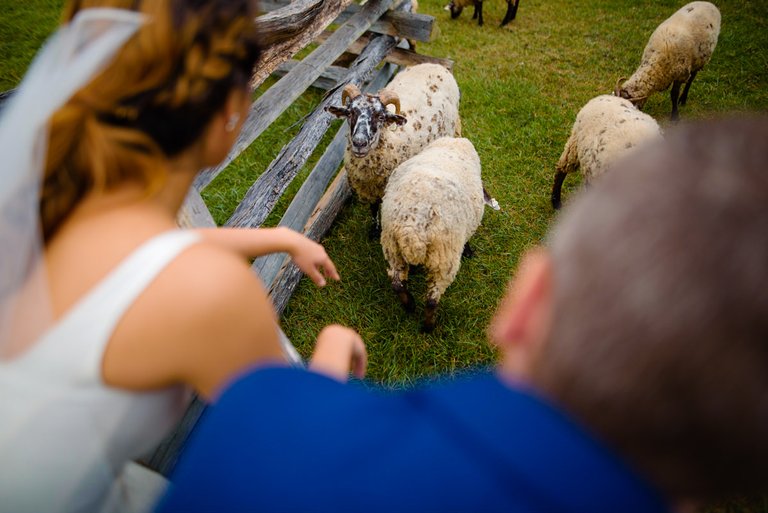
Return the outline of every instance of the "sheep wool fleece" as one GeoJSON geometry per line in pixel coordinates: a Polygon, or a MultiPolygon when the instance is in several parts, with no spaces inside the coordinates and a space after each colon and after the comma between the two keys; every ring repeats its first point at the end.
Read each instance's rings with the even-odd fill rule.
{"type": "Polygon", "coordinates": [[[459,269],[463,247],[480,225],[484,211],[484,206],[480,158],[469,139],[445,137],[434,141],[420,153],[398,166],[390,177],[381,206],[382,235],[381,242],[384,255],[389,264],[390,279],[404,264],[426,266],[430,281],[434,281],[434,294],[436,300],[453,281],[459,269]]]}
{"type": "Polygon", "coordinates": [[[635,72],[621,87],[633,98],[647,96],[655,92],[664,91],[674,82],[686,82],[692,73],[702,69],[710,60],[717,43],[720,30],[721,20],[720,12],[713,3],[702,1],[696,1],[685,5],[658,26],[650,37],[642,55],[641,64],[635,72]]]}
{"type": "Polygon", "coordinates": [[[661,136],[661,130],[657,122],[650,116],[640,111],[628,100],[613,95],[601,95],[590,100],[578,113],[569,138],[556,167],[558,171],[569,173],[579,167],[587,182],[604,173],[608,167],[643,143],[661,136]]]}
{"type": "Polygon", "coordinates": [[[509,388],[493,374],[484,372],[405,391],[391,392],[336,381],[301,369],[263,368],[252,371],[233,384],[204,416],[178,464],[169,493],[160,504],[159,513],[230,511],[341,513],[350,512],[522,512],[539,511],[551,513],[653,513],[667,511],[658,494],[637,477],[620,460],[566,416],[528,391],[509,388]]]}

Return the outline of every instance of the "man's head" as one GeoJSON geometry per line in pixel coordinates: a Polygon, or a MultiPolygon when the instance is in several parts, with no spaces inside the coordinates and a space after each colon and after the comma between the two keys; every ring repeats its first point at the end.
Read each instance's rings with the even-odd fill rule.
{"type": "Polygon", "coordinates": [[[706,122],[674,129],[666,139],[619,163],[566,209],[551,233],[548,248],[528,255],[492,327],[492,336],[504,349],[506,371],[527,380],[561,405],[618,451],[673,499],[707,499],[764,490],[768,480],[768,206],[768,118],[706,122]]]}

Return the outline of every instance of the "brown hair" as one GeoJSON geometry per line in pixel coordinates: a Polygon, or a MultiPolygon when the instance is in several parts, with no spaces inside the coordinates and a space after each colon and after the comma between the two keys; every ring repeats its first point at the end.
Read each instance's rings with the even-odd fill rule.
{"type": "Polygon", "coordinates": [[[80,200],[91,190],[102,190],[124,181],[137,181],[151,191],[159,186],[164,178],[162,162],[189,147],[201,134],[216,112],[223,107],[228,94],[236,87],[246,87],[259,52],[255,22],[255,3],[251,0],[82,0],[70,2],[64,13],[64,20],[68,22],[79,10],[91,7],[112,7],[136,10],[147,15],[147,21],[118,53],[109,66],[78,92],[51,117],[50,137],[40,204],[44,236],[47,241],[80,200]]]}
{"type": "Polygon", "coordinates": [[[600,179],[564,212],[550,239],[554,270],[554,321],[549,340],[535,366],[533,380],[622,454],[672,498],[721,499],[737,493],[764,492],[768,483],[768,148],[768,118],[711,121],[671,130],[667,140],[639,152],[600,179]]]}

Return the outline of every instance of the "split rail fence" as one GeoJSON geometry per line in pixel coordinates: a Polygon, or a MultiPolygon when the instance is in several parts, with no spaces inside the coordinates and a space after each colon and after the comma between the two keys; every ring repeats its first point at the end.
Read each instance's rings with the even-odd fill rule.
{"type": "MultiPolygon", "coordinates": [[[[266,13],[258,18],[265,48],[253,75],[253,86],[259,86],[271,75],[281,77],[254,102],[238,139],[230,153],[221,164],[200,174],[189,193],[178,219],[182,227],[210,227],[217,226],[199,193],[272,124],[285,110],[312,85],[328,91],[311,114],[306,117],[296,136],[283,147],[271,163],[252,185],[225,225],[231,227],[260,227],[293,179],[304,166],[335,119],[324,110],[326,106],[340,104],[342,88],[352,82],[365,92],[375,92],[387,84],[399,67],[426,62],[437,62],[451,69],[453,63],[449,60],[420,55],[411,49],[411,44],[430,41],[437,33],[434,17],[410,12],[410,0],[369,0],[361,6],[349,0],[297,0],[293,2],[269,0],[260,3],[266,13]],[[300,61],[292,58],[300,51],[314,42],[315,48],[300,61]]],[[[347,129],[346,122],[337,132],[301,186],[278,224],[302,232],[313,240],[320,240],[328,230],[351,193],[344,172],[337,172],[343,159],[347,129]]],[[[254,260],[253,267],[266,286],[278,315],[282,314],[302,274],[285,254],[274,254],[254,260]]],[[[194,398],[178,427],[158,448],[146,463],[152,468],[166,475],[172,470],[181,449],[204,409],[204,402],[194,398]]],[[[296,365],[302,365],[302,360],[289,341],[283,335],[283,347],[289,359],[296,365]]]]}

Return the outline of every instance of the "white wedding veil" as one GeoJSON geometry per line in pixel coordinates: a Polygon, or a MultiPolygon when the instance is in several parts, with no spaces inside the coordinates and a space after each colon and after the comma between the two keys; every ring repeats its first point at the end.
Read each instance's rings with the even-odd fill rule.
{"type": "Polygon", "coordinates": [[[48,122],[52,114],[108,64],[115,54],[143,23],[144,16],[132,11],[109,8],[94,8],[81,10],[69,23],[59,28],[43,47],[31,65],[21,84],[0,109],[0,357],[12,355],[39,337],[50,326],[51,314],[42,255],[43,245],[39,214],[39,195],[47,150],[48,122]]]}

